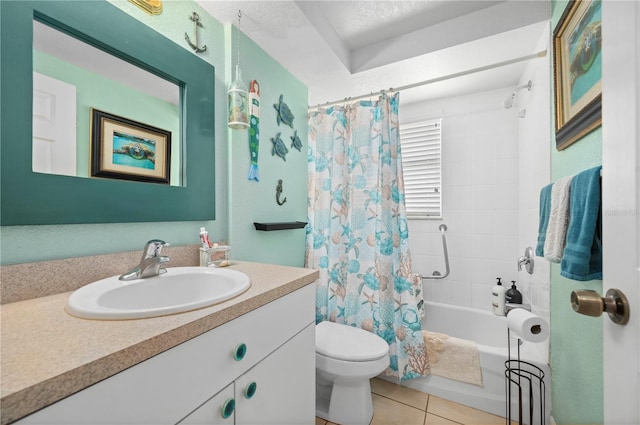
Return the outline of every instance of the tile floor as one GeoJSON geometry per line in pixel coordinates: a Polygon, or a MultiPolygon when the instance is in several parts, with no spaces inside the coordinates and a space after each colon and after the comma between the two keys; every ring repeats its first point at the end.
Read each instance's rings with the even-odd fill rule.
{"type": "MultiPolygon", "coordinates": [[[[374,411],[373,419],[371,425],[505,425],[505,418],[497,416],[418,391],[384,380],[373,378],[371,383],[374,411]]],[[[316,418],[315,425],[335,425],[320,418],[316,418]]]]}

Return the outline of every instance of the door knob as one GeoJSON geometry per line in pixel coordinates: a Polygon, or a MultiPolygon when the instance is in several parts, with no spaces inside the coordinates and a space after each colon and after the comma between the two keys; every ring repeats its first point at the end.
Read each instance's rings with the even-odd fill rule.
{"type": "Polygon", "coordinates": [[[629,304],[627,298],[621,291],[612,288],[608,290],[605,297],[601,297],[596,291],[590,290],[572,291],[571,296],[571,305],[574,311],[590,316],[598,317],[604,312],[608,313],[611,320],[617,324],[624,325],[629,321],[630,313],[629,304]]]}

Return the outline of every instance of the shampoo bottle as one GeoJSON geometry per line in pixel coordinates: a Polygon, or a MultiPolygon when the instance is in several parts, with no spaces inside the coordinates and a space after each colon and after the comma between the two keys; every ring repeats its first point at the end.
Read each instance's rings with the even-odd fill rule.
{"type": "Polygon", "coordinates": [[[504,286],[502,286],[501,278],[497,278],[497,284],[493,287],[492,292],[492,305],[494,314],[502,316],[506,315],[505,314],[505,294],[506,290],[504,286]]]}
{"type": "Polygon", "coordinates": [[[522,303],[523,300],[521,292],[516,288],[515,281],[512,281],[512,286],[505,294],[505,303],[523,304],[522,303]]]}

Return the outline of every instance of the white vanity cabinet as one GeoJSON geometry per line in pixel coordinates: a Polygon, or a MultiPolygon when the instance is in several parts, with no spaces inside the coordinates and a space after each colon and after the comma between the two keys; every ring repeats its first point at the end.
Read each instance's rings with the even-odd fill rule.
{"type": "Polygon", "coordinates": [[[129,424],[232,424],[314,424],[315,405],[315,285],[308,285],[266,305],[256,309],[66,398],[16,422],[18,424],[129,424]],[[234,408],[225,422],[220,414],[222,405],[229,399],[234,399],[234,408]],[[253,382],[256,390],[252,397],[246,398],[243,391],[253,382]]]}
{"type": "Polygon", "coordinates": [[[195,410],[183,420],[178,423],[181,425],[233,425],[235,422],[235,395],[234,391],[235,385],[231,383],[221,391],[195,410]]]}
{"type": "Polygon", "coordinates": [[[306,328],[285,346],[275,352],[236,380],[236,425],[275,424],[313,424],[315,420],[315,322],[306,328]],[[252,389],[252,383],[256,383],[254,396],[250,397],[252,389]],[[307,348],[311,345],[313,349],[309,359],[307,348]],[[313,383],[309,397],[309,382],[313,383]],[[314,367],[308,368],[309,362],[314,367]],[[303,353],[304,358],[299,357],[303,353]]]}
{"type": "Polygon", "coordinates": [[[314,388],[309,398],[307,384],[315,381],[315,370],[308,367],[309,362],[314,363],[315,351],[309,360],[306,351],[310,344],[315,346],[315,324],[311,324],[287,343],[267,357],[186,417],[178,425],[219,425],[228,424],[245,425],[268,424],[312,424],[315,406],[314,388]]]}

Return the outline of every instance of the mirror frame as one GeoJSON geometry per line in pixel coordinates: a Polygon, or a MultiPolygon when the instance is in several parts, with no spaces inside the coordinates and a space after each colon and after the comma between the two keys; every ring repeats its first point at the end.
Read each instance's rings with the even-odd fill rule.
{"type": "Polygon", "coordinates": [[[186,221],[211,220],[215,218],[215,197],[214,94],[215,70],[213,66],[106,1],[0,1],[2,74],[1,79],[1,175],[0,222],[1,226],[12,225],[186,221]],[[129,181],[51,175],[32,172],[33,34],[34,18],[171,81],[181,86],[181,139],[184,143],[181,157],[182,187],[129,181]]]}

